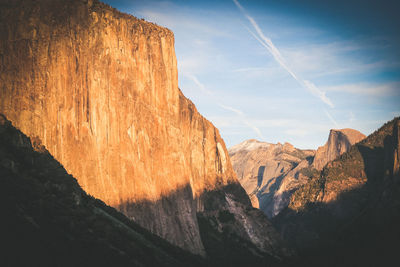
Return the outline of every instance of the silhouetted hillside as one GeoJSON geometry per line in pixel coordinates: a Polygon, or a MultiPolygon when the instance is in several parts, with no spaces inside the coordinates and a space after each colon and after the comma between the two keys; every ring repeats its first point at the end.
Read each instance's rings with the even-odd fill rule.
{"type": "Polygon", "coordinates": [[[252,216],[255,212],[247,212],[251,205],[232,168],[224,141],[215,127],[198,112],[194,104],[186,98],[178,87],[178,75],[174,35],[170,30],[120,12],[96,0],[0,0],[0,111],[20,130],[29,137],[41,142],[51,154],[79,183],[86,192],[117,209],[144,228],[173,244],[192,253],[206,257],[210,249],[204,246],[198,220],[198,214],[219,223],[210,225],[218,232],[231,227],[233,232],[271,257],[278,259],[288,254],[277,233],[278,240],[267,235],[275,230],[265,216],[252,216]],[[220,221],[215,215],[221,210],[235,211],[234,220],[227,222],[220,221]],[[226,187],[236,187],[234,196],[225,195],[218,199],[208,199],[221,195],[206,193],[218,191],[224,195],[226,187]],[[213,210],[209,210],[202,204],[209,201],[219,203],[213,210]]]}
{"type": "Polygon", "coordinates": [[[170,244],[141,227],[101,201],[86,194],[80,187],[77,182],[45,149],[37,140],[31,140],[11,125],[4,116],[0,115],[0,200],[1,206],[0,241],[2,249],[0,253],[0,266],[201,266],[207,265],[204,260],[170,244]]]}
{"type": "Polygon", "coordinates": [[[328,164],[319,174],[312,177],[309,182],[295,192],[292,197],[288,208],[274,219],[275,226],[280,230],[282,237],[288,241],[295,247],[300,250],[300,257],[292,262],[296,265],[300,263],[315,266],[398,266],[397,255],[399,247],[400,233],[400,191],[399,160],[399,118],[395,118],[359,143],[352,146],[350,150],[339,158],[328,164]]]}

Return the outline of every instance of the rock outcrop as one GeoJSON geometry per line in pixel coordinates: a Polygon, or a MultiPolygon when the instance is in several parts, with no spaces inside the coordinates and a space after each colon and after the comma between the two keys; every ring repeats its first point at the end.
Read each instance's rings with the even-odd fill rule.
{"type": "Polygon", "coordinates": [[[366,137],[365,135],[356,130],[346,128],[348,129],[332,129],[330,132],[327,143],[323,146],[322,146],[317,149],[313,163],[313,167],[318,170],[322,170],[323,167],[329,162],[337,158],[344,153],[348,151],[351,146],[358,142],[362,140],[366,137]]]}
{"type": "Polygon", "coordinates": [[[282,144],[272,144],[251,139],[234,146],[228,150],[230,155],[233,167],[238,176],[240,182],[252,201],[253,207],[259,208],[270,218],[276,216],[282,209],[286,208],[289,203],[292,193],[307,182],[313,174],[317,173],[325,165],[349,150],[352,145],[365,138],[364,134],[352,129],[345,129],[337,130],[331,129],[327,143],[323,146],[319,147],[317,151],[297,149],[288,143],[282,144]]]}
{"type": "Polygon", "coordinates": [[[308,181],[308,175],[310,165],[314,156],[315,151],[298,149],[288,143],[282,144],[272,144],[251,139],[243,142],[230,148],[229,151],[233,167],[238,176],[240,182],[252,201],[253,207],[259,208],[270,218],[276,216],[289,203],[291,192],[299,187],[308,181]]]}
{"type": "Polygon", "coordinates": [[[400,220],[400,187],[398,154],[399,148],[399,136],[400,118],[395,118],[360,142],[350,147],[349,151],[343,154],[337,159],[327,164],[320,173],[315,175],[292,195],[288,208],[282,211],[273,221],[285,239],[300,250],[302,256],[306,255],[312,264],[308,263],[308,266],[321,266],[321,259],[325,262],[332,262],[332,266],[392,265],[397,259],[398,238],[400,234],[399,226],[400,220]]]}
{"type": "Polygon", "coordinates": [[[172,245],[168,242],[149,232],[101,201],[86,194],[80,187],[75,179],[48,153],[44,147],[29,138],[13,127],[7,119],[0,114],[0,204],[2,215],[0,223],[1,244],[2,248],[0,262],[0,266],[136,266],[205,266],[211,264],[201,258],[172,245]]]}
{"type": "Polygon", "coordinates": [[[254,216],[249,213],[250,204],[233,171],[224,142],[215,127],[198,113],[195,106],[179,91],[173,33],[169,30],[122,13],[98,1],[64,0],[3,0],[0,4],[0,109],[15,126],[44,147],[75,177],[86,192],[120,210],[139,224],[171,242],[194,253],[205,255],[197,218],[201,215],[214,220],[212,225],[220,233],[237,228],[238,243],[248,242],[254,245],[262,252],[278,257],[282,252],[279,241],[264,235],[272,231],[264,216],[254,216]],[[228,221],[214,217],[220,210],[225,210],[233,214],[233,219],[228,221]],[[218,192],[220,207],[205,205],[216,197],[212,192],[218,192]],[[252,221],[259,227],[253,231],[249,228],[252,221]],[[237,194],[231,197],[225,188],[237,194]]]}

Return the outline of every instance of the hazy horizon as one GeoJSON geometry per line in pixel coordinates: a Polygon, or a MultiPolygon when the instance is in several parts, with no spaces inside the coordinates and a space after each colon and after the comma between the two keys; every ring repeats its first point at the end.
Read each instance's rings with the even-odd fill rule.
{"type": "Polygon", "coordinates": [[[228,148],[250,138],[271,143],[288,142],[299,148],[315,149],[326,142],[330,129],[353,128],[367,135],[379,128],[382,124],[400,114],[400,53],[398,48],[400,43],[400,20],[396,13],[396,1],[321,1],[308,0],[298,4],[291,1],[231,1],[150,1],[106,0],[105,2],[122,11],[171,29],[175,35],[175,47],[178,63],[179,85],[185,96],[193,101],[201,114],[211,121],[219,130],[228,148]]]}

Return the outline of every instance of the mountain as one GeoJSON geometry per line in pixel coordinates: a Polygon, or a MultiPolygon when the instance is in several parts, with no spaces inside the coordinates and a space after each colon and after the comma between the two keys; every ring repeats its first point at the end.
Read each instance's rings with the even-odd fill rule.
{"type": "Polygon", "coordinates": [[[195,254],[229,260],[237,264],[240,259],[252,257],[278,259],[287,254],[278,234],[260,211],[253,209],[232,168],[225,145],[217,129],[198,113],[192,102],[186,98],[178,88],[177,65],[174,49],[174,36],[170,30],[120,12],[98,1],[68,0],[1,0],[0,5],[0,111],[20,130],[37,143],[45,147],[54,158],[64,166],[67,172],[74,176],[86,192],[120,211],[138,224],[174,244],[195,254]]]}
{"type": "Polygon", "coordinates": [[[360,141],[366,137],[365,135],[356,130],[346,128],[348,129],[342,129],[338,130],[334,129],[331,130],[329,136],[327,143],[323,146],[319,147],[316,152],[312,166],[316,169],[321,170],[329,162],[335,159],[344,153],[348,151],[351,146],[360,141]]]}
{"type": "Polygon", "coordinates": [[[1,243],[0,266],[157,266],[204,266],[209,264],[200,257],[174,246],[146,230],[127,218],[122,214],[84,192],[73,177],[49,154],[45,148],[16,129],[11,124],[4,116],[0,114],[0,201],[2,216],[0,224],[1,243]]]}
{"type": "Polygon", "coordinates": [[[292,193],[307,182],[312,175],[318,172],[325,164],[349,150],[351,146],[366,137],[361,133],[352,129],[343,129],[337,130],[331,129],[327,143],[323,146],[319,147],[317,151],[299,149],[288,143],[282,144],[272,144],[251,139],[234,146],[228,150],[235,171],[241,184],[251,199],[253,207],[259,208],[270,218],[276,216],[282,209],[286,208],[289,203],[292,193]]]}
{"type": "Polygon", "coordinates": [[[322,261],[327,266],[398,266],[398,241],[400,237],[400,231],[398,226],[400,222],[400,181],[399,164],[400,138],[399,134],[400,118],[395,118],[360,142],[350,147],[349,151],[343,154],[337,159],[327,164],[320,173],[315,174],[308,182],[297,190],[292,196],[288,207],[277,216],[273,220],[284,238],[300,251],[300,261],[309,266],[320,266],[322,261]]]}
{"type": "Polygon", "coordinates": [[[229,155],[231,159],[233,167],[238,176],[240,182],[252,201],[253,207],[259,208],[270,218],[279,213],[289,202],[291,191],[307,181],[308,177],[301,172],[302,169],[309,167],[315,152],[311,150],[304,150],[298,149],[288,143],[282,144],[272,144],[251,139],[234,146],[229,149],[229,155]]]}

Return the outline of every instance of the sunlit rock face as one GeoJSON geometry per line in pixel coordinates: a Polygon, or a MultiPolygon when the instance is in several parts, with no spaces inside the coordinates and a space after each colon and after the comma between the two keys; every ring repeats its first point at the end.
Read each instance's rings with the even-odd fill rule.
{"type": "Polygon", "coordinates": [[[288,143],[282,144],[272,144],[251,139],[243,142],[230,148],[229,151],[233,167],[237,175],[240,182],[250,198],[253,206],[262,210],[270,218],[278,214],[289,203],[291,192],[308,181],[307,173],[305,169],[310,167],[315,151],[311,150],[301,150],[288,143]]]}
{"type": "Polygon", "coordinates": [[[320,170],[329,162],[335,159],[349,150],[352,145],[365,138],[364,134],[352,129],[343,129],[339,130],[331,130],[329,136],[327,143],[323,146],[319,147],[317,151],[311,150],[304,150],[298,149],[288,143],[282,144],[272,144],[255,140],[254,139],[245,141],[229,149],[229,154],[231,158],[233,167],[238,176],[240,182],[250,198],[253,206],[260,209],[270,218],[274,217],[289,204],[290,198],[293,192],[308,181],[313,174],[320,170]]]}
{"type": "Polygon", "coordinates": [[[338,129],[340,130],[332,129],[330,132],[329,137],[327,143],[323,146],[319,147],[314,158],[313,167],[321,171],[323,167],[329,162],[335,159],[344,153],[347,152],[352,145],[362,140],[366,137],[365,135],[356,130],[346,128],[348,129],[338,129]]]}
{"type": "Polygon", "coordinates": [[[78,184],[75,178],[68,174],[60,163],[55,160],[37,140],[30,139],[12,126],[12,124],[0,113],[0,198],[2,217],[0,223],[1,266],[39,266],[43,267],[58,266],[120,266],[124,267],[129,266],[207,266],[211,265],[203,259],[172,245],[168,242],[144,229],[120,213],[84,192],[78,184]]]}
{"type": "MultiPolygon", "coordinates": [[[[76,178],[85,191],[122,211],[137,222],[173,243],[198,254],[204,254],[204,247],[201,241],[197,219],[197,212],[207,213],[202,196],[203,192],[216,191],[230,185],[242,190],[232,169],[227,151],[217,129],[198,113],[194,105],[184,97],[178,87],[177,66],[174,48],[174,37],[171,31],[125,14],[96,1],[61,0],[19,1],[2,1],[0,11],[0,109],[16,127],[45,146],[52,155],[76,178]]],[[[241,213],[242,221],[235,221],[238,227],[245,228],[248,215],[241,213]]],[[[256,244],[265,244],[260,248],[267,253],[270,240],[266,238],[256,244]]],[[[254,238],[244,231],[241,237],[252,242],[254,238]]],[[[243,194],[240,200],[248,208],[247,196],[243,194]]],[[[259,218],[259,231],[263,230],[263,218],[259,218]]],[[[225,198],[222,206],[227,209],[231,206],[225,198]]]]}

